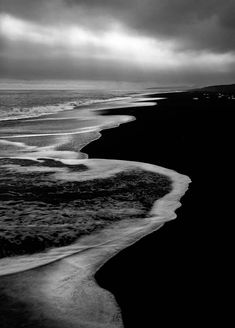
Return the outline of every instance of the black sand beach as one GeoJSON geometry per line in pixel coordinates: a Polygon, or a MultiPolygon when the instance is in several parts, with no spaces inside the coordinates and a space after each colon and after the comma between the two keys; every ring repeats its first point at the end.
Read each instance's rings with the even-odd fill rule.
{"type": "Polygon", "coordinates": [[[212,277],[218,277],[223,266],[225,254],[221,251],[229,248],[229,239],[222,243],[223,235],[225,229],[222,221],[225,217],[224,209],[222,214],[216,204],[224,199],[223,191],[227,183],[225,170],[229,169],[229,159],[232,147],[232,133],[233,111],[235,100],[231,98],[231,93],[218,98],[218,93],[207,93],[203,92],[197,92],[175,93],[158,95],[168,99],[158,101],[156,106],[148,108],[115,109],[102,113],[106,115],[113,114],[129,114],[136,117],[136,121],[121,126],[117,129],[102,131],[102,138],[92,143],[83,149],[91,157],[117,158],[151,163],[174,169],[189,176],[193,182],[183,200],[183,207],[177,210],[177,220],[165,225],[158,231],[147,236],[135,244],[122,251],[102,267],[96,274],[96,279],[101,286],[111,291],[115,296],[121,308],[125,327],[153,327],[182,326],[189,327],[194,323],[204,324],[220,318],[220,285],[212,277]]]}
{"type": "MultiPolygon", "coordinates": [[[[133,245],[122,243],[112,245],[117,249],[124,249],[105,263],[95,275],[98,284],[111,294],[97,287],[89,280],[83,280],[84,271],[90,270],[92,261],[98,265],[90,271],[91,276],[103,262],[96,261],[100,258],[107,258],[116,253],[103,243],[101,249],[89,247],[89,243],[80,246],[86,246],[79,256],[70,256],[47,266],[17,274],[3,277],[0,284],[5,292],[1,296],[4,328],[15,327],[57,327],[61,316],[62,327],[77,326],[77,320],[89,317],[82,327],[93,327],[100,319],[100,304],[104,318],[111,313],[111,321],[105,324],[99,323],[103,328],[119,327],[120,320],[112,293],[121,309],[124,327],[162,327],[176,325],[190,326],[192,322],[201,323],[203,313],[207,315],[203,322],[210,318],[207,302],[217,302],[218,295],[211,277],[220,262],[220,252],[218,248],[217,237],[218,220],[219,216],[216,202],[221,200],[221,189],[216,189],[216,196],[212,193],[213,181],[220,182],[227,179],[224,171],[219,172],[218,167],[224,168],[223,163],[227,161],[226,155],[231,146],[232,110],[234,100],[228,96],[220,97],[216,94],[206,94],[202,91],[156,95],[167,99],[158,100],[156,106],[103,110],[102,115],[122,114],[135,116],[136,120],[108,130],[102,130],[102,137],[82,149],[91,158],[115,159],[148,163],[168,168],[189,176],[193,182],[183,199],[183,207],[177,210],[177,220],[165,225],[159,230],[134,243],[138,238],[133,234],[133,245]],[[19,307],[28,304],[22,312],[19,307]],[[214,216],[213,207],[218,212],[214,216]],[[47,309],[47,300],[51,307],[47,309]]],[[[125,228],[120,227],[118,237],[125,239],[125,228]]],[[[117,230],[111,228],[111,235],[116,236],[117,230]]],[[[139,236],[143,236],[141,228],[139,236]]],[[[161,227],[161,221],[156,228],[161,227]]]]}
{"type": "Polygon", "coordinates": [[[233,208],[234,200],[233,165],[235,118],[235,0],[118,0],[0,0],[0,328],[230,328],[233,322],[234,248],[233,208]]]}

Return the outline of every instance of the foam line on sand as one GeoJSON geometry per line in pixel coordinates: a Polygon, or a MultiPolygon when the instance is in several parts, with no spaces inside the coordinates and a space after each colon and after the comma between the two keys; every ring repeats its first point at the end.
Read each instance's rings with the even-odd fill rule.
{"type": "MultiPolygon", "coordinates": [[[[3,309],[3,317],[1,322],[5,322],[5,327],[19,327],[22,321],[26,327],[56,327],[65,328],[69,327],[90,328],[96,327],[119,328],[123,326],[120,310],[112,294],[97,285],[94,276],[97,270],[109,259],[123,249],[134,243],[144,236],[160,228],[166,222],[176,218],[175,210],[181,205],[179,201],[186,191],[190,181],[188,177],[173,171],[153,165],[143,163],[119,161],[110,161],[115,165],[137,167],[169,176],[173,182],[172,191],[162,198],[156,201],[148,217],[144,219],[128,220],[122,220],[92,235],[83,237],[75,244],[67,247],[67,254],[65,251],[63,258],[54,258],[54,262],[48,263],[42,266],[21,272],[5,275],[0,278],[1,300],[0,308],[3,309]],[[16,324],[13,319],[13,312],[17,320],[16,324]]],[[[91,160],[86,159],[85,163],[101,164],[102,160],[97,159],[91,160]]]]}

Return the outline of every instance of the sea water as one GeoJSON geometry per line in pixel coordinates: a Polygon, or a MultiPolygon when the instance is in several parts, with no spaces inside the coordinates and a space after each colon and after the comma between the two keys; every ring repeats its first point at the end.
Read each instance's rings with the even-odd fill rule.
{"type": "MultiPolygon", "coordinates": [[[[4,251],[1,257],[5,257],[1,262],[2,274],[24,270],[78,251],[81,247],[79,243],[69,246],[68,235],[72,244],[76,240],[77,232],[82,230],[82,236],[98,230],[108,223],[123,220],[125,233],[133,232],[139,225],[142,230],[143,221],[134,224],[128,219],[145,217],[154,203],[155,197],[152,193],[157,183],[153,183],[159,169],[151,169],[156,173],[149,173],[142,164],[118,161],[100,160],[87,160],[89,155],[82,152],[83,147],[94,140],[100,138],[102,129],[113,128],[136,119],[128,115],[101,115],[104,109],[137,106],[141,107],[154,105],[159,98],[147,98],[148,90],[146,86],[112,82],[82,82],[62,83],[26,81],[6,81],[0,84],[0,168],[1,201],[0,242],[4,251]],[[17,252],[17,242],[23,243],[27,253],[39,253],[29,256],[17,252]],[[53,239],[58,239],[58,250],[51,248],[53,239]],[[21,255],[15,259],[8,260],[7,255],[21,255]],[[45,254],[46,242],[50,251],[45,254]],[[147,189],[151,192],[146,199],[147,189]],[[151,200],[151,204],[145,203],[151,200]]],[[[165,179],[162,186],[166,193],[170,191],[170,179],[165,179]]],[[[96,245],[99,235],[90,241],[96,245]]],[[[110,232],[101,239],[109,239],[110,232]]],[[[156,199],[160,191],[156,192],[156,199]]]]}

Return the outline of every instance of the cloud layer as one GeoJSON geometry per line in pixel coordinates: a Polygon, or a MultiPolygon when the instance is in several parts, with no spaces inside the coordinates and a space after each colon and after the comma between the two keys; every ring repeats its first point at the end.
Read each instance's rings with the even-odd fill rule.
{"type": "Polygon", "coordinates": [[[231,0],[222,1],[216,0],[198,1],[188,0],[131,0],[127,1],[95,0],[43,0],[39,1],[25,0],[1,0],[0,27],[0,56],[1,60],[0,73],[4,76],[28,77],[69,78],[144,80],[155,80],[159,82],[191,83],[204,82],[216,80],[227,81],[233,80],[235,76],[235,41],[234,37],[235,27],[234,15],[235,11],[235,2],[231,0]]]}

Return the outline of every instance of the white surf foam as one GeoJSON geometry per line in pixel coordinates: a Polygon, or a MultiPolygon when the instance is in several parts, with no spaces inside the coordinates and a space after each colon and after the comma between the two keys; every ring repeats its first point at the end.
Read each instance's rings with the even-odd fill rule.
{"type": "MultiPolygon", "coordinates": [[[[89,264],[89,267],[96,268],[106,261],[107,252],[113,256],[116,252],[159,227],[160,224],[176,218],[175,210],[180,206],[179,200],[186,191],[190,182],[189,178],[174,171],[157,166],[145,163],[114,160],[92,159],[77,160],[75,159],[65,160],[61,161],[66,164],[84,164],[89,167],[88,171],[77,173],[69,173],[64,170],[54,169],[56,179],[62,179],[80,181],[89,179],[102,178],[114,175],[118,172],[129,169],[139,168],[145,171],[149,171],[165,175],[171,178],[173,182],[173,188],[171,192],[162,198],[156,201],[153,206],[146,219],[126,220],[117,222],[97,233],[92,234],[78,239],[78,241],[69,246],[54,248],[45,252],[32,255],[22,256],[18,256],[10,258],[4,258],[0,260],[0,275],[4,275],[27,270],[58,260],[76,253],[78,256],[81,251],[87,250],[87,246],[93,252],[100,254],[97,258],[98,262],[94,260],[92,255],[92,260],[89,264]]],[[[77,258],[75,255],[75,262],[77,258]]]]}

